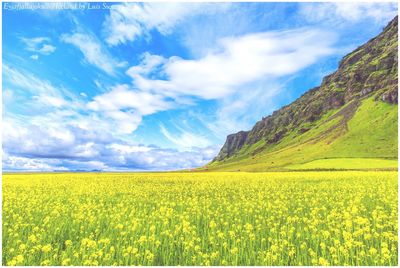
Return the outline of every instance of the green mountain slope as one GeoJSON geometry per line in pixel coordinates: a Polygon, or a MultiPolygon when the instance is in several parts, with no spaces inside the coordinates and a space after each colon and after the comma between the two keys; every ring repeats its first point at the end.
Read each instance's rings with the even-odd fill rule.
{"type": "Polygon", "coordinates": [[[382,33],[343,58],[337,71],[325,77],[320,86],[310,90],[294,102],[276,111],[255,124],[252,130],[229,135],[223,147],[215,159],[202,169],[232,171],[252,171],[306,169],[340,169],[393,168],[397,166],[398,137],[397,133],[398,117],[397,113],[398,69],[398,21],[396,16],[388,25],[382,33]]]}

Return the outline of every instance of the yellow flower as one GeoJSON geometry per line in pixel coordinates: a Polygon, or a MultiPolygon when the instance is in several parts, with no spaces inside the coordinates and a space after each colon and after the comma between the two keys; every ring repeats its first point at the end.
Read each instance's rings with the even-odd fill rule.
{"type": "Polygon", "coordinates": [[[152,253],[150,252],[152,251],[146,250],[145,251],[145,257],[148,261],[152,261],[154,257],[154,254],[152,253]]]}
{"type": "Polygon", "coordinates": [[[216,252],[211,253],[210,257],[211,259],[215,259],[219,256],[219,252],[218,251],[216,252]]]}
{"type": "Polygon", "coordinates": [[[70,259],[68,258],[66,259],[64,259],[61,264],[63,266],[68,266],[70,262],[70,259]]]}
{"type": "Polygon", "coordinates": [[[17,261],[14,259],[13,259],[7,262],[8,267],[9,266],[16,266],[17,265],[17,261]]]}
{"type": "Polygon", "coordinates": [[[278,246],[274,245],[271,245],[271,251],[273,252],[277,252],[278,250],[278,246]]]}
{"type": "Polygon", "coordinates": [[[147,241],[147,237],[145,236],[141,236],[139,239],[139,243],[143,243],[147,241]]]}
{"type": "Polygon", "coordinates": [[[52,250],[52,246],[49,244],[42,247],[42,252],[47,253],[51,251],[52,250]]]}
{"type": "Polygon", "coordinates": [[[235,254],[234,255],[238,253],[238,251],[239,251],[237,247],[235,247],[230,250],[231,254],[235,254]]]}
{"type": "Polygon", "coordinates": [[[68,247],[72,245],[72,241],[70,240],[66,240],[65,243],[66,247],[68,247]]]}
{"type": "Polygon", "coordinates": [[[18,255],[17,254],[16,259],[17,264],[22,264],[23,260],[24,262],[24,257],[22,255],[18,255]]]}
{"type": "Polygon", "coordinates": [[[252,224],[248,223],[246,223],[245,226],[245,230],[249,232],[253,230],[253,228],[252,224]]]}
{"type": "Polygon", "coordinates": [[[289,257],[293,257],[294,256],[296,252],[294,248],[291,248],[288,253],[289,257]]]}
{"type": "Polygon", "coordinates": [[[369,253],[372,255],[376,255],[377,254],[377,250],[375,248],[371,247],[369,250],[369,253]]]}
{"type": "Polygon", "coordinates": [[[364,235],[364,239],[366,240],[370,240],[372,237],[373,236],[369,233],[365,234],[364,235]]]}
{"type": "Polygon", "coordinates": [[[213,229],[218,225],[215,223],[216,222],[212,220],[209,224],[210,228],[213,229]]]}
{"type": "Polygon", "coordinates": [[[50,260],[45,260],[43,261],[42,261],[40,265],[43,266],[49,266],[50,264],[50,260]]]}
{"type": "Polygon", "coordinates": [[[30,242],[35,243],[37,240],[36,236],[33,234],[29,236],[28,239],[30,242]]]}
{"type": "Polygon", "coordinates": [[[321,257],[319,259],[319,265],[324,266],[329,266],[329,262],[325,259],[321,257]]]}
{"type": "Polygon", "coordinates": [[[322,233],[325,240],[329,238],[330,236],[330,232],[328,231],[323,231],[322,233]]]}

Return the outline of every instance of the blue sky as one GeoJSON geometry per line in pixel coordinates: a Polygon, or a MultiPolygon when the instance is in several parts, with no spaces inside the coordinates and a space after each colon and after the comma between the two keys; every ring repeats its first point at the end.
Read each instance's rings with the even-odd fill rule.
{"type": "Polygon", "coordinates": [[[397,13],[397,3],[182,3],[106,3],[81,3],[78,10],[74,4],[63,9],[48,6],[32,9],[13,3],[3,3],[3,90],[3,170],[170,170],[200,166],[210,161],[218,152],[228,134],[249,129],[262,117],[291,102],[312,87],[318,86],[324,76],[334,71],[342,57],[377,34],[397,13]]]}

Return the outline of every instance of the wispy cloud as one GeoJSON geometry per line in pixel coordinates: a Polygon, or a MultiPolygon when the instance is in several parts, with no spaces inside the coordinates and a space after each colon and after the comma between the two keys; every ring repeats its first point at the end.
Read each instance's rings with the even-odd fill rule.
{"type": "Polygon", "coordinates": [[[155,29],[164,35],[170,33],[173,28],[188,17],[206,13],[214,12],[216,10],[224,9],[230,5],[225,4],[213,5],[214,4],[186,3],[126,3],[121,5],[113,5],[103,25],[107,43],[112,46],[125,43],[128,41],[132,41],[141,36],[148,36],[150,31],[155,29]]]}
{"type": "Polygon", "coordinates": [[[211,143],[208,139],[201,135],[197,134],[181,129],[179,129],[179,131],[170,132],[164,125],[160,125],[160,129],[162,134],[171,142],[176,145],[178,149],[186,149],[186,150],[197,147],[198,148],[202,148],[207,147],[211,145],[211,143]]]}
{"type": "Polygon", "coordinates": [[[33,52],[38,53],[45,55],[49,55],[56,51],[56,47],[50,44],[51,40],[50,38],[46,37],[27,38],[21,37],[21,41],[26,44],[26,50],[33,52]]]}
{"type": "Polygon", "coordinates": [[[47,96],[49,101],[51,100],[67,98],[71,100],[75,99],[74,94],[69,91],[62,88],[57,88],[49,81],[41,79],[34,75],[30,72],[20,70],[5,63],[4,62],[3,67],[4,81],[12,85],[15,90],[19,90],[20,95],[28,95],[32,96],[36,99],[41,96],[47,96]]]}
{"type": "Polygon", "coordinates": [[[310,21],[327,23],[330,24],[342,24],[345,22],[357,22],[361,20],[373,20],[379,23],[386,22],[396,16],[398,6],[396,2],[388,3],[368,2],[334,2],[328,3],[309,3],[300,5],[299,14],[303,19],[310,21]]]}
{"type": "Polygon", "coordinates": [[[64,34],[61,36],[61,40],[66,43],[72,44],[81,51],[83,55],[86,62],[93,65],[107,73],[111,75],[115,75],[115,69],[118,67],[123,67],[124,63],[119,62],[113,58],[107,50],[101,43],[96,36],[90,33],[81,31],[68,34],[64,34]]]}
{"type": "MultiPolygon", "coordinates": [[[[51,43],[51,39],[47,37],[40,37],[30,38],[20,37],[20,39],[25,45],[25,49],[28,51],[41,54],[44,55],[49,55],[55,52],[56,48],[56,47],[50,44],[51,43]]],[[[34,54],[29,57],[34,60],[38,60],[39,59],[39,55],[38,54],[34,54]]]]}

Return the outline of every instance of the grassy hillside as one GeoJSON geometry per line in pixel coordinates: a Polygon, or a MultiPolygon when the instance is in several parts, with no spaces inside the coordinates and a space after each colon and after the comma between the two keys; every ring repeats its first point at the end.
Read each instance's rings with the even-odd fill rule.
{"type": "Polygon", "coordinates": [[[299,130],[306,126],[302,125],[295,129],[278,143],[264,149],[266,143],[261,141],[257,144],[243,148],[237,156],[221,161],[216,161],[207,166],[208,170],[233,171],[257,171],[272,170],[299,169],[328,169],[337,169],[350,168],[352,163],[352,169],[375,168],[397,168],[397,145],[398,141],[397,126],[397,106],[379,101],[373,96],[360,101],[360,104],[351,103],[339,109],[332,111],[313,124],[312,128],[308,131],[299,135],[299,130]],[[354,158],[354,162],[348,159],[354,158]],[[378,161],[376,159],[387,159],[378,161]]]}
{"type": "Polygon", "coordinates": [[[393,160],[389,159],[384,159],[362,158],[333,158],[329,159],[321,159],[301,164],[290,165],[285,168],[292,170],[333,170],[331,169],[339,170],[368,169],[392,169],[397,166],[397,159],[393,160]]]}
{"type": "Polygon", "coordinates": [[[283,107],[257,122],[251,130],[229,135],[219,153],[213,161],[201,170],[242,171],[257,171],[299,169],[332,169],[397,168],[398,136],[397,130],[398,122],[397,110],[398,106],[398,20],[396,16],[380,34],[344,57],[340,62],[337,71],[323,78],[321,85],[308,91],[292,103],[283,107]]]}

